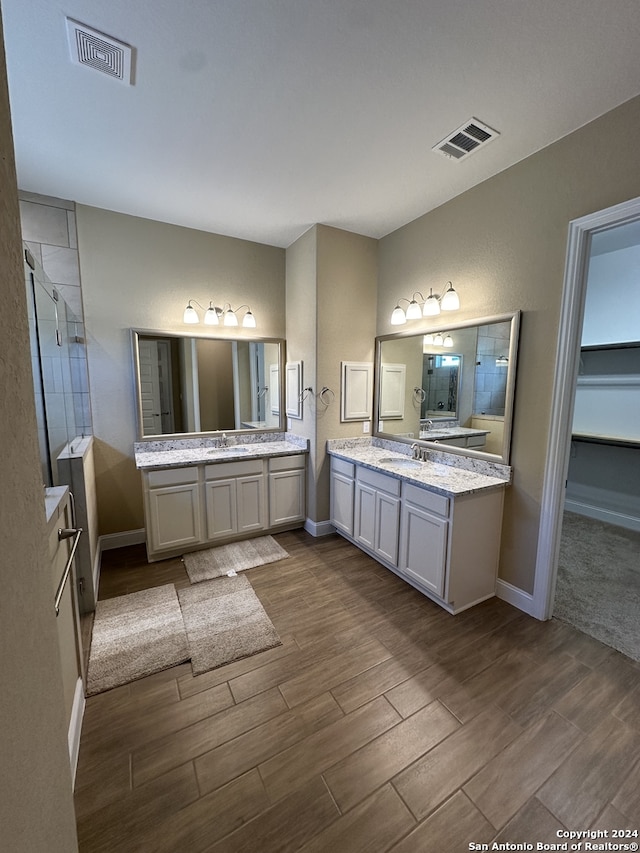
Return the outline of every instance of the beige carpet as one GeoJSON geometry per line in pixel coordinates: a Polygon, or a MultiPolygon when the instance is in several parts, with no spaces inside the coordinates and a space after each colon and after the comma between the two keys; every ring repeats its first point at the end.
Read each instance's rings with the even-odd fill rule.
{"type": "Polygon", "coordinates": [[[640,662],[640,533],[595,520],[572,512],[564,512],[553,617],[568,623],[635,660],[640,662]]]}
{"type": "Polygon", "coordinates": [[[115,598],[98,601],[95,613],[87,678],[87,695],[93,695],[189,660],[186,632],[174,584],[162,586],[115,598]]]}
{"type": "Polygon", "coordinates": [[[191,655],[193,674],[197,675],[231,662],[280,645],[280,638],[246,577],[238,576],[202,582],[178,592],[191,655]]]}
{"type": "Polygon", "coordinates": [[[236,572],[278,561],[289,556],[287,552],[269,535],[252,539],[195,552],[184,554],[183,559],[191,583],[196,583],[227,575],[230,572],[236,572]]]}

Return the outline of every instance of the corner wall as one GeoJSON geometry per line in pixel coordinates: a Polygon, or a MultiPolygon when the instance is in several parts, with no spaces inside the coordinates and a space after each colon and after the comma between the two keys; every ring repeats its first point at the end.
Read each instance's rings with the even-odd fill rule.
{"type": "Polygon", "coordinates": [[[0,384],[6,404],[0,408],[0,440],[2,447],[0,505],[0,585],[0,646],[2,650],[2,689],[0,696],[0,825],[2,848],[13,853],[71,853],[77,849],[61,671],[49,563],[43,487],[40,470],[21,246],[22,246],[4,55],[0,22],[0,241],[0,288],[4,297],[0,321],[2,352],[0,359],[0,384]]]}
{"type": "Polygon", "coordinates": [[[329,520],[329,463],[326,453],[326,439],[363,436],[362,421],[342,423],[340,419],[341,361],[374,362],[377,273],[377,240],[323,225],[315,225],[287,250],[287,360],[303,359],[303,386],[314,389],[303,404],[303,421],[290,421],[290,430],[310,439],[310,458],[308,486],[307,517],[313,525],[321,525],[329,520]],[[325,385],[334,393],[331,402],[324,404],[317,396],[325,385]]]}
{"type": "MultiPolygon", "coordinates": [[[[378,335],[394,331],[388,320],[398,297],[431,287],[438,293],[449,279],[460,293],[462,308],[455,316],[456,321],[490,316],[519,309],[523,311],[519,352],[511,462],[515,479],[506,494],[500,567],[500,578],[530,594],[533,590],[544,468],[548,450],[548,432],[569,221],[640,195],[640,172],[630,161],[619,155],[619,140],[634,136],[640,123],[640,97],[630,101],[534,155],[380,240],[379,258],[378,335]]],[[[447,320],[436,323],[443,330],[447,320]]]]}

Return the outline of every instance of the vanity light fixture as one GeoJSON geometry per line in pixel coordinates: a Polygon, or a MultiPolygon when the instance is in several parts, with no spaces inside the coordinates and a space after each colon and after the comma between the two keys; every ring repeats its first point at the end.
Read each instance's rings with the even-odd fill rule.
{"type": "Polygon", "coordinates": [[[196,299],[190,299],[184,311],[183,320],[184,324],[198,324],[200,320],[198,313],[192,303],[195,303],[200,309],[204,311],[204,325],[220,325],[221,319],[224,326],[239,326],[237,313],[243,309],[247,308],[242,320],[242,326],[246,328],[256,328],[256,319],[249,306],[245,304],[234,310],[229,303],[225,303],[222,308],[215,306],[210,302],[209,307],[205,310],[201,304],[196,299]]]}
{"type": "Polygon", "coordinates": [[[509,364],[509,360],[507,356],[501,355],[496,358],[495,362],[496,366],[508,366],[509,364]]]}
{"type": "Polygon", "coordinates": [[[453,340],[449,334],[447,334],[444,338],[443,342],[443,346],[447,348],[452,348],[453,346],[453,340]]]}
{"type": "Polygon", "coordinates": [[[431,287],[427,299],[419,292],[414,292],[411,300],[401,297],[398,301],[391,315],[391,325],[403,325],[409,320],[418,319],[423,316],[437,316],[441,311],[451,311],[460,309],[460,302],[459,297],[453,286],[450,280],[447,288],[442,295],[434,294],[431,287]],[[401,300],[409,303],[406,312],[400,305],[401,300]],[[420,297],[421,303],[415,298],[420,297]]]}

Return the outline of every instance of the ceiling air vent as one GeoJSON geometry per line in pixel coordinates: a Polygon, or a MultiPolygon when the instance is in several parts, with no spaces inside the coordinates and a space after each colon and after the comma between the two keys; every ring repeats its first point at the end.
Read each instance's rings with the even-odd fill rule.
{"type": "Polygon", "coordinates": [[[472,118],[432,148],[432,150],[454,160],[460,160],[487,144],[501,134],[474,118],[472,118]]]}
{"type": "Polygon", "coordinates": [[[77,64],[90,67],[126,84],[131,84],[132,47],[77,21],[67,18],[66,20],[71,60],[77,64]]]}

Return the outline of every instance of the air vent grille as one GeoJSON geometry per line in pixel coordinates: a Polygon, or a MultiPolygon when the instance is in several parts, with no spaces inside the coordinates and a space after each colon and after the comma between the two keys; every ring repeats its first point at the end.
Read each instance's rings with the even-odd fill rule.
{"type": "Polygon", "coordinates": [[[77,21],[67,18],[66,23],[71,59],[74,63],[92,68],[126,84],[131,83],[131,66],[132,48],[128,45],[95,30],[77,21]]]}
{"type": "Polygon", "coordinates": [[[482,147],[501,134],[476,119],[472,118],[459,128],[454,131],[431,149],[452,160],[459,160],[482,147]]]}

